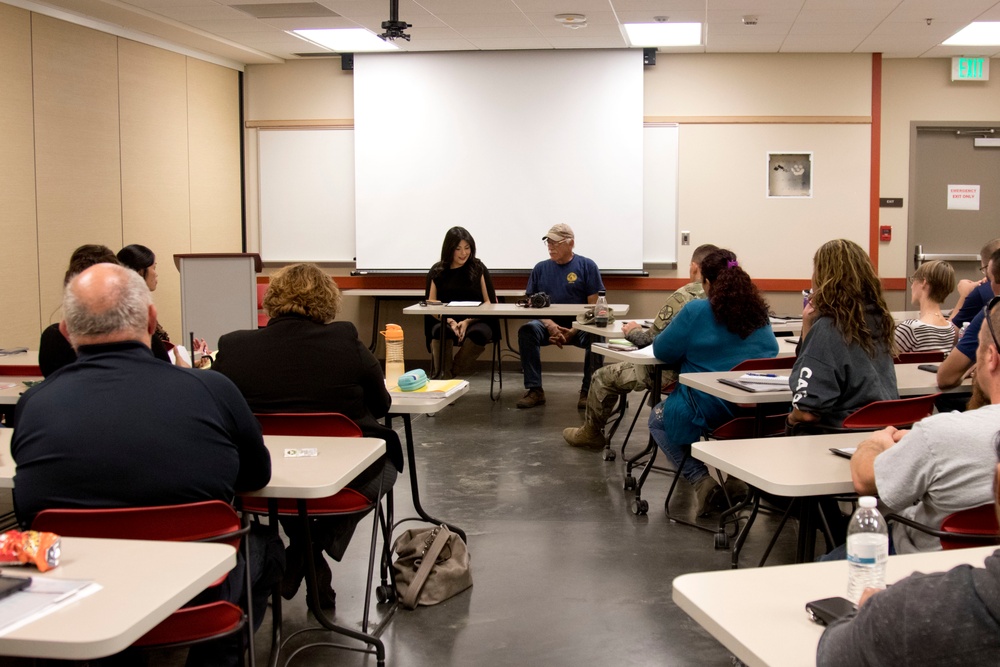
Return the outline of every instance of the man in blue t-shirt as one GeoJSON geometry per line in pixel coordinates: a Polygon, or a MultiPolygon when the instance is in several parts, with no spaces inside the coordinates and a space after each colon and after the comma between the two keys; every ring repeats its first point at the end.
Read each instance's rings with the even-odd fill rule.
{"type": "Polygon", "coordinates": [[[1000,249],[1000,238],[996,238],[984,245],[980,252],[981,264],[980,271],[984,274],[984,278],[978,282],[967,280],[960,281],[958,285],[959,298],[955,306],[952,310],[949,318],[956,327],[961,330],[965,324],[971,321],[993,297],[995,293],[994,286],[991,282],[988,270],[990,257],[1000,249]]]}
{"type": "MultiPolygon", "coordinates": [[[[598,267],[594,261],[574,253],[575,237],[569,225],[561,223],[553,226],[542,239],[547,246],[550,259],[537,263],[530,275],[526,290],[527,295],[545,291],[553,304],[578,304],[595,303],[598,295],[604,288],[598,267]]],[[[540,348],[552,344],[561,348],[564,344],[570,344],[587,349],[589,339],[588,334],[571,329],[573,317],[534,320],[522,326],[517,333],[526,393],[515,405],[522,410],[545,404],[545,395],[542,386],[540,348]]],[[[585,409],[591,374],[590,355],[585,355],[584,376],[578,404],[578,409],[585,409]]]]}

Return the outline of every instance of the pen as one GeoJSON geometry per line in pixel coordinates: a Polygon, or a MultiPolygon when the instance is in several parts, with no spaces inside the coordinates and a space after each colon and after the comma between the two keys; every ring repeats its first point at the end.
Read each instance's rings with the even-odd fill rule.
{"type": "Polygon", "coordinates": [[[771,374],[751,373],[747,373],[748,376],[757,377],[766,377],[775,378],[779,376],[776,374],[771,374]]]}

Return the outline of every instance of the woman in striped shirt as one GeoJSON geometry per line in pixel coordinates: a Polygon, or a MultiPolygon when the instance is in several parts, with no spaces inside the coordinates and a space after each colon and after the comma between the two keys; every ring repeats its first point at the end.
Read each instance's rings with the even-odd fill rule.
{"type": "Polygon", "coordinates": [[[959,330],[941,313],[941,305],[954,289],[956,282],[954,270],[948,263],[941,261],[930,261],[920,265],[910,278],[911,286],[911,302],[919,307],[919,318],[905,320],[898,323],[894,332],[895,342],[899,352],[940,351],[948,355],[958,338],[959,330]]]}

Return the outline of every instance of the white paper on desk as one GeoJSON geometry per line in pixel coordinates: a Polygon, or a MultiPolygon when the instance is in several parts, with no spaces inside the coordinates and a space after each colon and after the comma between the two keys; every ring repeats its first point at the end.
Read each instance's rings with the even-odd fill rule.
{"type": "Polygon", "coordinates": [[[480,301],[451,301],[446,304],[446,306],[467,307],[478,307],[483,303],[480,301]]]}
{"type": "Polygon", "coordinates": [[[93,581],[34,577],[29,587],[0,600],[0,637],[101,590],[101,586],[93,581]]]}
{"type": "Polygon", "coordinates": [[[17,383],[0,383],[0,390],[13,388],[17,386],[17,383]]]}
{"type": "Polygon", "coordinates": [[[781,375],[766,375],[762,374],[746,373],[737,379],[742,383],[755,385],[778,386],[785,388],[789,387],[789,377],[781,375]]]}

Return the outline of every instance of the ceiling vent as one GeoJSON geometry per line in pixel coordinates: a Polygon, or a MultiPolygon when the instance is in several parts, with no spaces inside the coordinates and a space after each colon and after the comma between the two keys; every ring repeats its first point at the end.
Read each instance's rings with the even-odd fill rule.
{"type": "Polygon", "coordinates": [[[232,8],[259,19],[296,18],[329,17],[337,17],[341,16],[324,6],[314,2],[295,3],[249,4],[239,5],[231,5],[232,8]]]}

